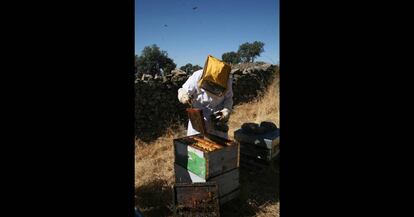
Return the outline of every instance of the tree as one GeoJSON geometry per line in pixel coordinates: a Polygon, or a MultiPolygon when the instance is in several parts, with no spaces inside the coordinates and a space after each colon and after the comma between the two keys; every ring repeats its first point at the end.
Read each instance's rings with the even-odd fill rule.
{"type": "Polygon", "coordinates": [[[134,68],[135,78],[140,78],[142,75],[143,74],[138,71],[138,62],[139,58],[138,55],[135,55],[134,68]]]}
{"type": "Polygon", "coordinates": [[[247,42],[239,46],[238,54],[243,62],[254,62],[254,59],[259,56],[260,56],[261,53],[264,52],[264,43],[259,41],[254,41],[256,42],[250,43],[247,42]]]}
{"type": "Polygon", "coordinates": [[[222,60],[225,62],[233,64],[237,64],[241,62],[241,60],[239,54],[235,52],[227,52],[222,55],[222,60]]]}
{"type": "Polygon", "coordinates": [[[192,68],[193,73],[194,72],[199,70],[203,68],[202,67],[198,65],[194,65],[192,68]]]}
{"type": "Polygon", "coordinates": [[[191,74],[196,71],[200,69],[201,69],[203,68],[198,65],[194,65],[194,66],[190,63],[187,64],[179,68],[184,71],[188,74],[191,74]]]}
{"type": "Polygon", "coordinates": [[[192,68],[192,64],[190,63],[189,63],[185,65],[181,67],[180,66],[180,70],[184,71],[188,73],[192,68]]]}
{"type": "Polygon", "coordinates": [[[140,56],[136,58],[136,65],[138,73],[139,74],[150,74],[155,77],[155,74],[160,74],[161,70],[161,68],[163,72],[167,74],[171,72],[171,70],[175,69],[176,65],[173,61],[173,60],[168,57],[168,53],[165,51],[160,50],[160,49],[157,45],[153,44],[152,46],[148,46],[144,47],[140,56]]]}

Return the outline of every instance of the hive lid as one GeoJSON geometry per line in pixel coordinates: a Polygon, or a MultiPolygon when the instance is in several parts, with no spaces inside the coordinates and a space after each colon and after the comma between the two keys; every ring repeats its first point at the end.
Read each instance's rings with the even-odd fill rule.
{"type": "Polygon", "coordinates": [[[223,146],[226,146],[233,142],[231,140],[219,137],[212,134],[207,133],[206,127],[205,125],[203,113],[201,109],[193,108],[187,108],[186,110],[191,123],[193,128],[199,132],[201,133],[202,138],[210,142],[216,143],[223,146]]]}
{"type": "Polygon", "coordinates": [[[206,130],[203,113],[201,109],[193,108],[187,108],[186,110],[191,123],[192,127],[199,132],[204,136],[206,136],[206,130]]]}

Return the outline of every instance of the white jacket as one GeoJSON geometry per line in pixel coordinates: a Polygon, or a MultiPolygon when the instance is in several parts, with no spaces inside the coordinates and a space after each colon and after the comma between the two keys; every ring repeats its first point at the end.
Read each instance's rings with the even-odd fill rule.
{"type": "MultiPolygon", "coordinates": [[[[211,122],[210,117],[213,112],[219,111],[225,108],[232,110],[233,102],[232,80],[232,76],[229,77],[226,92],[220,97],[210,93],[201,88],[198,87],[198,81],[202,78],[203,68],[193,73],[178,91],[185,91],[191,96],[192,100],[192,104],[193,108],[198,108],[203,110],[203,112],[207,133],[212,134],[224,138],[228,138],[228,134],[223,132],[214,130],[211,122]]],[[[187,136],[188,136],[200,133],[193,128],[190,121],[188,123],[187,136]]]]}

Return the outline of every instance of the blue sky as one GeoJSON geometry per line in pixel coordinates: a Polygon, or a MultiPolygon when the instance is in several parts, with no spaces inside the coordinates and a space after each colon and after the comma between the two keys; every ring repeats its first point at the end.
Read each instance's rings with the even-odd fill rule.
{"type": "Polygon", "coordinates": [[[144,47],[149,45],[156,44],[163,50],[167,51],[168,55],[179,67],[188,63],[196,64],[203,66],[207,56],[210,54],[220,59],[223,53],[231,51],[237,51],[239,45],[245,42],[261,41],[265,43],[264,50],[265,50],[257,60],[277,64],[279,61],[279,0],[135,0],[135,53],[139,55],[144,47]],[[198,7],[194,11],[193,7],[198,7]]]}

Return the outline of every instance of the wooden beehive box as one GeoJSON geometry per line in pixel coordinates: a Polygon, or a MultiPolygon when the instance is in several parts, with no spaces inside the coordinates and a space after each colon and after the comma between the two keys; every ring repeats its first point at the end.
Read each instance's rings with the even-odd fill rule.
{"type": "Polygon", "coordinates": [[[215,148],[204,147],[201,143],[207,139],[199,133],[198,135],[196,135],[175,139],[173,140],[174,146],[175,163],[190,171],[201,178],[205,180],[236,168],[239,166],[239,146],[237,142],[221,138],[215,138],[216,142],[208,141],[215,144],[215,148]]]}
{"type": "Polygon", "coordinates": [[[238,196],[240,188],[239,177],[239,167],[214,177],[210,178],[206,180],[206,179],[201,178],[195,174],[179,165],[175,164],[174,166],[175,174],[175,183],[196,183],[215,182],[217,183],[220,200],[220,204],[223,204],[228,201],[238,196]]]}
{"type": "Polygon", "coordinates": [[[219,217],[220,215],[218,193],[218,188],[216,182],[210,182],[206,183],[192,183],[194,184],[176,183],[173,187],[173,196],[174,212],[174,216],[179,217],[201,216],[204,217],[219,217]]]}
{"type": "MultiPolygon", "coordinates": [[[[275,158],[279,153],[279,129],[274,130],[267,133],[259,134],[253,134],[245,132],[241,129],[234,132],[234,137],[236,141],[240,144],[240,151],[241,155],[245,155],[265,161],[269,161],[275,158]]],[[[241,160],[243,161],[243,157],[241,160]]]]}

